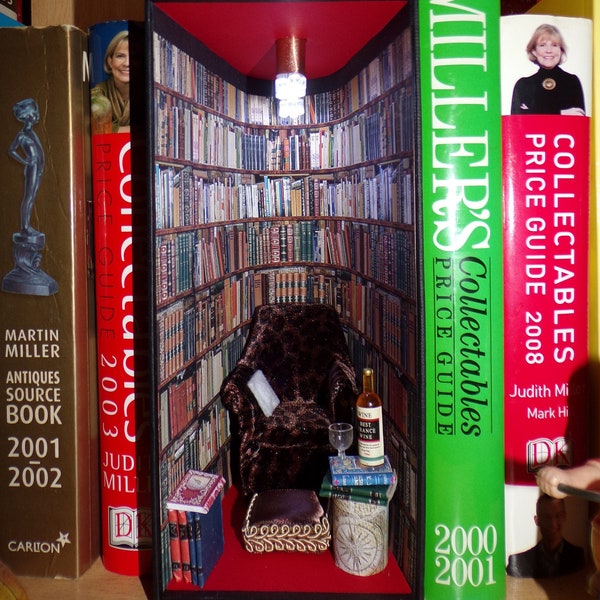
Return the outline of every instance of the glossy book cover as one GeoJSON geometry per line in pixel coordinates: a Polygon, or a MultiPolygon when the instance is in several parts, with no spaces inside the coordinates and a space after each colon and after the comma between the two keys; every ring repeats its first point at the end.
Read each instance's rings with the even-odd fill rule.
{"type": "Polygon", "coordinates": [[[147,306],[148,296],[146,238],[146,199],[145,186],[142,111],[134,93],[142,94],[141,33],[144,27],[127,21],[110,21],[91,26],[89,35],[91,74],[92,177],[94,200],[93,240],[95,257],[96,325],[97,330],[100,443],[102,544],[103,565],[110,571],[128,575],[149,574],[151,558],[149,380],[149,348],[147,306]],[[130,80],[136,81],[138,85],[130,94],[130,80]]]}
{"type": "Polygon", "coordinates": [[[417,3],[419,16],[422,161],[422,271],[424,342],[425,446],[425,598],[505,599],[504,545],[503,356],[501,149],[499,74],[499,2],[469,0],[461,3],[433,1],[417,3]],[[478,542],[468,547],[457,541],[469,538],[478,542]]]}
{"type": "Polygon", "coordinates": [[[0,38],[0,50],[6,58],[0,69],[4,83],[0,92],[0,172],[2,193],[0,228],[0,340],[1,421],[0,462],[0,559],[20,575],[75,578],[81,575],[98,555],[97,407],[96,396],[92,269],[89,233],[91,197],[89,142],[89,82],[86,77],[87,35],[72,26],[3,28],[0,38]]]}
{"type": "MultiPolygon", "coordinates": [[[[590,130],[592,37],[591,19],[532,14],[503,17],[501,21],[502,43],[502,109],[504,199],[505,311],[505,375],[506,533],[508,556],[535,546],[540,535],[535,520],[539,490],[534,476],[542,466],[572,467],[587,460],[590,384],[589,359],[590,130]]],[[[586,510],[573,499],[566,506],[565,536],[579,545],[586,544],[586,510]]]]}

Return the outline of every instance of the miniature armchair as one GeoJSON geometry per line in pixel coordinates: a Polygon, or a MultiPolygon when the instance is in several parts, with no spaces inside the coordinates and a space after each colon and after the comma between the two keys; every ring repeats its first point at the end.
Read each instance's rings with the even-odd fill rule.
{"type": "Polygon", "coordinates": [[[335,420],[351,421],[352,409],[357,393],[355,374],[342,328],[336,311],[330,304],[286,303],[258,306],[254,313],[245,345],[237,364],[224,381],[221,390],[221,398],[231,417],[232,439],[232,471],[236,472],[235,462],[239,461],[239,483],[245,496],[271,489],[297,488],[317,490],[328,467],[328,425],[335,420]]]}

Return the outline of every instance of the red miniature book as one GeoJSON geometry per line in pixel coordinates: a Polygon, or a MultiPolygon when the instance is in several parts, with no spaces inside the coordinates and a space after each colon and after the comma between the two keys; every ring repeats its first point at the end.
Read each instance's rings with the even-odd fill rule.
{"type": "Polygon", "coordinates": [[[224,486],[226,480],[220,475],[213,474],[191,469],[186,472],[181,481],[169,497],[166,503],[167,509],[183,510],[207,514],[216,498],[217,498],[224,486]]]}

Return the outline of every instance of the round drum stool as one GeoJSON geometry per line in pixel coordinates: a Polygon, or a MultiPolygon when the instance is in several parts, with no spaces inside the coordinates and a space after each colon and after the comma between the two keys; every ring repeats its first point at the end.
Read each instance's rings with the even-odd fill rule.
{"type": "Polygon", "coordinates": [[[341,569],[354,575],[365,576],[373,575],[386,568],[388,557],[388,505],[383,506],[365,503],[339,498],[332,498],[333,545],[335,564],[341,569]]]}

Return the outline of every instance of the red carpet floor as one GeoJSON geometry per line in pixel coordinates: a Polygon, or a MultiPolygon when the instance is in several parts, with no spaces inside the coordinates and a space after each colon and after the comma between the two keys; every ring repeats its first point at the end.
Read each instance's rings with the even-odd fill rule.
{"type": "MultiPolygon", "coordinates": [[[[368,577],[362,577],[349,574],[335,566],[332,550],[317,555],[298,553],[272,553],[257,555],[248,552],[244,549],[241,534],[241,528],[245,510],[245,503],[233,487],[227,493],[223,501],[223,512],[225,547],[224,553],[209,577],[203,589],[209,591],[237,591],[276,592],[281,591],[334,593],[375,594],[410,594],[410,587],[391,554],[385,571],[368,577]]],[[[188,585],[169,585],[170,590],[199,589],[188,585]]]]}

